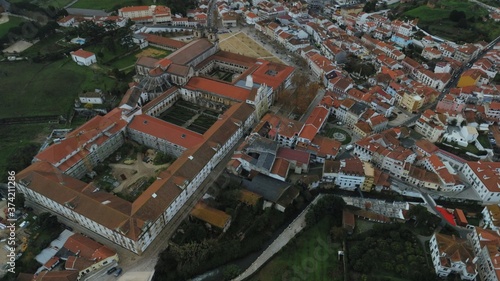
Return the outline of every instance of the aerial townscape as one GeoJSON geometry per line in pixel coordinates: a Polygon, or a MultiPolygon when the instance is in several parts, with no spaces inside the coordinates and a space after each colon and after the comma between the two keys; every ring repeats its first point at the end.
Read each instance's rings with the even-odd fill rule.
{"type": "Polygon", "coordinates": [[[0,281],[153,280],[239,281],[296,280],[372,281],[500,280],[500,1],[494,0],[263,0],[0,0],[0,270],[0,281]]]}

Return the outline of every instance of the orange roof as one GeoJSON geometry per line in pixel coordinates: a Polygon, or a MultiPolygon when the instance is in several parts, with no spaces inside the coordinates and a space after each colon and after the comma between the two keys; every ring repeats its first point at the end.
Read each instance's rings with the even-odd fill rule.
{"type": "Polygon", "coordinates": [[[223,229],[231,220],[231,216],[224,212],[220,210],[213,208],[202,202],[198,202],[193,209],[190,214],[195,217],[201,220],[219,228],[223,229]]]}
{"type": "MultiPolygon", "coordinates": [[[[275,89],[279,88],[286,80],[287,78],[291,76],[295,69],[294,67],[289,66],[261,59],[257,59],[256,68],[252,73],[253,81],[259,84],[265,84],[275,89]]],[[[242,75],[239,77],[247,77],[242,75]]]]}
{"type": "MultiPolygon", "coordinates": [[[[97,116],[92,119],[68,134],[64,140],[57,144],[53,144],[46,149],[35,156],[35,159],[39,161],[46,161],[55,165],[62,160],[71,153],[81,148],[81,147],[95,142],[96,136],[104,132],[108,132],[112,129],[118,131],[126,126],[126,122],[121,119],[121,109],[115,108],[104,116],[97,116]]],[[[88,151],[84,150],[82,154],[88,154],[88,151]]]]}
{"type": "Polygon", "coordinates": [[[288,171],[290,167],[290,162],[289,162],[285,159],[281,158],[277,158],[274,163],[271,170],[271,173],[274,174],[278,175],[284,178],[286,178],[288,174],[288,171]]]}
{"type": "Polygon", "coordinates": [[[114,251],[107,247],[91,239],[80,234],[77,233],[70,236],[65,243],[63,248],[65,248],[81,257],[92,260],[94,259],[98,261],[116,255],[114,251]]]}
{"type": "Polygon", "coordinates": [[[88,58],[95,55],[94,53],[88,51],[82,50],[84,49],[79,49],[79,50],[71,52],[71,54],[75,56],[84,58],[88,58]]]}
{"type": "Polygon", "coordinates": [[[173,48],[177,49],[181,48],[186,45],[186,43],[174,39],[168,38],[162,36],[146,33],[141,33],[139,34],[145,36],[145,40],[146,40],[150,43],[159,45],[173,48]]]}
{"type": "Polygon", "coordinates": [[[316,106],[313,110],[308,118],[305,123],[306,125],[309,124],[313,125],[315,128],[319,130],[319,129],[326,120],[328,116],[329,112],[325,107],[321,106],[316,106]]]}
{"type": "Polygon", "coordinates": [[[330,155],[335,158],[339,151],[342,144],[339,142],[333,139],[328,138],[320,135],[316,135],[313,140],[311,144],[319,146],[318,153],[319,151],[318,156],[325,156],[330,155]]]}
{"type": "Polygon", "coordinates": [[[199,144],[204,140],[202,135],[179,126],[169,123],[157,118],[144,114],[135,116],[130,123],[128,128],[134,130],[150,135],[154,136],[185,148],[190,148],[195,146],[199,144]]]}
{"type": "Polygon", "coordinates": [[[472,171],[490,192],[500,192],[500,176],[498,171],[500,171],[500,162],[485,162],[479,161],[475,162],[470,160],[467,164],[472,171]]]}
{"type": "Polygon", "coordinates": [[[319,129],[315,127],[311,124],[306,124],[302,129],[300,132],[299,137],[306,139],[311,141],[316,135],[319,129]]]}
{"type": "Polygon", "coordinates": [[[128,6],[130,7],[125,7],[120,9],[119,11],[124,12],[131,12],[140,11],[149,10],[149,6],[128,6]]]}
{"type": "Polygon", "coordinates": [[[227,97],[236,100],[241,101],[245,101],[248,97],[251,91],[243,88],[242,88],[226,83],[219,81],[206,78],[198,77],[192,77],[186,85],[185,87],[189,89],[196,90],[204,91],[227,97]]]}

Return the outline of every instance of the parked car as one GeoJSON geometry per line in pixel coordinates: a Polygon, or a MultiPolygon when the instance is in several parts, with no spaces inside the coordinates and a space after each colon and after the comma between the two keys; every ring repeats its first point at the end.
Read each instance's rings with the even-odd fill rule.
{"type": "Polygon", "coordinates": [[[114,276],[117,277],[122,273],[122,268],[119,268],[115,271],[114,276]]]}
{"type": "Polygon", "coordinates": [[[114,267],[110,268],[107,272],[108,276],[109,275],[116,271],[117,269],[117,267],[114,267]]]}

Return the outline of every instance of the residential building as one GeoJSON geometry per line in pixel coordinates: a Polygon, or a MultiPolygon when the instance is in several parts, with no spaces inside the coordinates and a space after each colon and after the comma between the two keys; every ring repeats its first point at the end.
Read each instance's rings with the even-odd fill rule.
{"type": "Polygon", "coordinates": [[[122,8],[118,10],[118,15],[121,17],[128,18],[138,23],[147,23],[151,24],[166,23],[172,22],[172,17],[170,8],[160,5],[152,5],[150,6],[131,6],[122,8]]]}
{"type": "Polygon", "coordinates": [[[80,49],[79,50],[70,52],[72,60],[78,64],[80,65],[89,66],[97,62],[96,56],[94,53],[80,49]]]}
{"type": "Polygon", "coordinates": [[[500,203],[500,187],[498,184],[500,181],[500,162],[492,162],[476,161],[478,162],[468,161],[462,168],[462,172],[466,179],[476,191],[479,195],[483,202],[494,203],[500,203]]]}
{"type": "Polygon", "coordinates": [[[470,242],[473,246],[475,255],[476,255],[475,262],[479,275],[481,281],[495,281],[500,280],[500,237],[497,231],[490,230],[477,227],[473,227],[471,232],[467,235],[470,242]]]}
{"type": "Polygon", "coordinates": [[[440,277],[446,277],[451,273],[458,274],[462,280],[475,280],[478,273],[474,261],[474,257],[475,257],[473,249],[469,242],[465,239],[455,237],[439,233],[434,233],[429,243],[433,264],[437,275],[440,277]]]}

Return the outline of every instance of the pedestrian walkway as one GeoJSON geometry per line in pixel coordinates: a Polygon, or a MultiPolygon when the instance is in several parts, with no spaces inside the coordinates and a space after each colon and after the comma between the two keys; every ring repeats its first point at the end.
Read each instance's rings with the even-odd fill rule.
{"type": "Polygon", "coordinates": [[[320,194],[300,213],[297,217],[272,243],[254,262],[251,266],[240,275],[231,281],[240,281],[245,279],[249,277],[253,274],[278,252],[293,238],[306,226],[305,216],[310,207],[315,204],[324,195],[320,194]]]}

